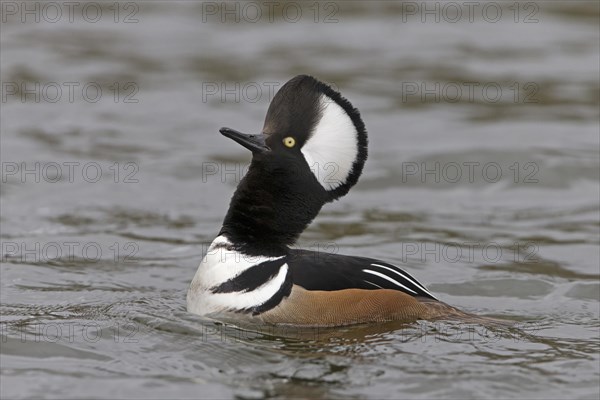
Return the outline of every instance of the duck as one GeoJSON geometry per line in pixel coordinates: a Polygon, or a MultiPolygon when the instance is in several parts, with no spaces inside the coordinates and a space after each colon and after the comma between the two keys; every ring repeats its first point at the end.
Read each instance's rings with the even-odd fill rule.
{"type": "Polygon", "coordinates": [[[331,327],[392,321],[409,322],[463,316],[467,314],[441,301],[415,278],[395,264],[373,258],[294,248],[298,238],[318,214],[323,206],[346,195],[359,179],[368,156],[368,134],[359,111],[336,90],[329,85],[309,75],[299,75],[286,82],[276,93],[269,105],[262,131],[257,134],[246,134],[230,128],[221,128],[220,133],[252,152],[251,164],[234,193],[220,230],[200,263],[187,292],[187,311],[201,316],[235,322],[318,327],[331,327]]]}

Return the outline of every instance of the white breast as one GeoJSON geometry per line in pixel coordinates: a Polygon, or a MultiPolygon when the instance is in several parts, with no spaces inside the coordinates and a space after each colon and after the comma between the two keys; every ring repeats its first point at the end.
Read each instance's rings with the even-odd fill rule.
{"type": "Polygon", "coordinates": [[[187,308],[189,312],[201,315],[206,315],[230,310],[234,311],[259,306],[274,296],[284,283],[288,269],[287,264],[283,264],[275,276],[257,288],[251,291],[224,293],[213,293],[210,289],[234,278],[246,270],[262,262],[275,260],[285,257],[263,257],[249,256],[229,249],[231,244],[225,236],[219,236],[212,243],[199,266],[188,290],[187,297],[187,308]]]}

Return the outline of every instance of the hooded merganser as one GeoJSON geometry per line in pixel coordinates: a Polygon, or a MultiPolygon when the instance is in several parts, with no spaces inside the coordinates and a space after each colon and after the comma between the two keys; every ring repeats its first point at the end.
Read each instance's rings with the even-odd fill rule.
{"type": "Polygon", "coordinates": [[[269,106],[262,133],[251,135],[223,127],[220,132],[253,152],[252,160],[247,173],[238,185],[218,236],[211,244],[192,281],[187,294],[187,310],[195,314],[239,321],[248,319],[256,322],[313,326],[336,326],[378,321],[430,319],[465,314],[439,300],[418,281],[395,265],[375,259],[294,249],[290,248],[324,205],[345,195],[358,180],[367,157],[367,134],[358,110],[334,89],[310,76],[300,75],[287,82],[276,94],[269,106]]]}

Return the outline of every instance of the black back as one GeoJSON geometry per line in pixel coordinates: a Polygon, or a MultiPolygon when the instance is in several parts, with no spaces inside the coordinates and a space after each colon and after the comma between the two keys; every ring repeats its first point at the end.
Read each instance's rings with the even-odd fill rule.
{"type": "Polygon", "coordinates": [[[287,262],[291,270],[293,283],[298,285],[308,290],[316,290],[331,291],[349,289],[365,289],[369,290],[384,289],[398,290],[413,296],[418,296],[436,299],[426,288],[410,275],[396,266],[376,259],[302,250],[291,250],[287,258],[287,262]],[[376,274],[365,272],[365,270],[375,272],[376,274]]]}

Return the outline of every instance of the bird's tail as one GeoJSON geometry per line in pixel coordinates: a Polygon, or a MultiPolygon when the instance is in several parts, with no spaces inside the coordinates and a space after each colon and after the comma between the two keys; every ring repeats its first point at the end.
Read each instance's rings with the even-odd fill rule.
{"type": "Polygon", "coordinates": [[[420,300],[430,310],[431,314],[430,320],[443,320],[454,321],[469,324],[476,324],[492,328],[511,328],[516,326],[516,321],[507,320],[478,315],[466,312],[454,307],[440,301],[426,299],[428,300],[420,300]]]}

